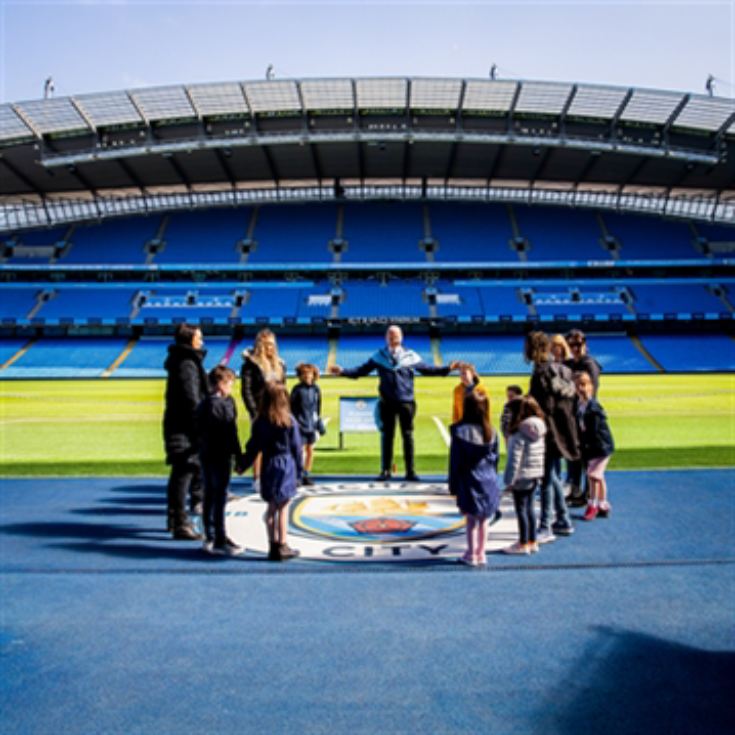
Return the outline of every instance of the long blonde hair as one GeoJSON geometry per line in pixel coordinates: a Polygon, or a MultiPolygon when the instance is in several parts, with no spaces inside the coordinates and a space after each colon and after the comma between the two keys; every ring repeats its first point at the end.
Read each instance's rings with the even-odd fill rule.
{"type": "Polygon", "coordinates": [[[250,354],[251,359],[257,364],[265,376],[271,372],[276,374],[278,382],[284,379],[282,362],[278,354],[278,347],[275,334],[268,328],[259,331],[256,336],[253,350],[250,354]],[[264,341],[271,338],[275,347],[274,355],[271,359],[265,354],[264,341]]]}

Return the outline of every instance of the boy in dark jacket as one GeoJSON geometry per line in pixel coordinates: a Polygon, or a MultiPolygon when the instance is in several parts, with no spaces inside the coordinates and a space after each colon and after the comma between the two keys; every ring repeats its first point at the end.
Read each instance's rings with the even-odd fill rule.
{"type": "Polygon", "coordinates": [[[319,378],[319,370],[316,365],[305,363],[299,363],[296,367],[296,372],[300,382],[291,391],[290,398],[291,412],[297,423],[300,430],[304,453],[302,484],[308,486],[314,485],[313,481],[309,476],[313,465],[314,445],[317,440],[317,435],[325,434],[325,426],[321,416],[321,392],[317,382],[319,378]]]}
{"type": "Polygon", "coordinates": [[[236,556],[244,550],[227,537],[225,527],[225,509],[233,462],[233,457],[238,466],[243,459],[237,429],[237,413],[235,403],[231,395],[236,376],[232,370],[223,366],[217,366],[209,373],[209,380],[212,391],[201,403],[197,412],[200,437],[200,453],[205,489],[203,513],[203,523],[205,535],[204,550],[212,554],[236,556]]]}

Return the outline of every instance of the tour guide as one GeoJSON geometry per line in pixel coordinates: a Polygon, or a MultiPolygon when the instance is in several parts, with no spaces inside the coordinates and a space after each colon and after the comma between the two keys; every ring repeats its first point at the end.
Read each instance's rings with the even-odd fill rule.
{"type": "Polygon", "coordinates": [[[416,403],[414,399],[414,376],[416,372],[426,375],[446,376],[458,367],[458,362],[453,362],[448,366],[436,367],[426,364],[417,353],[402,346],[403,334],[399,326],[392,325],[386,331],[386,346],[373,354],[368,361],[354,369],[343,369],[337,365],[330,367],[330,373],[356,379],[377,370],[379,377],[379,416],[382,426],[382,465],[379,481],[388,481],[391,477],[396,416],[400,423],[403,444],[406,474],[406,481],[416,482],[420,480],[415,471],[414,458],[413,421],[416,411],[416,403]]]}

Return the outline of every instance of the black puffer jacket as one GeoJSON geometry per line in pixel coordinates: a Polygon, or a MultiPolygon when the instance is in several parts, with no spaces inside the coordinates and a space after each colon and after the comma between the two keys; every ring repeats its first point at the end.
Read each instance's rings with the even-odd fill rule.
{"type": "Polygon", "coordinates": [[[582,372],[588,373],[593,383],[593,395],[596,396],[599,389],[600,374],[602,369],[596,359],[586,353],[577,360],[571,359],[563,362],[573,373],[582,372]]]}
{"type": "Polygon", "coordinates": [[[165,398],[165,409],[163,423],[163,430],[167,463],[171,464],[175,457],[188,456],[198,452],[196,424],[196,409],[208,392],[208,382],[203,363],[206,352],[202,350],[196,350],[191,346],[174,344],[169,347],[169,353],[164,365],[168,374],[165,398]]]}
{"type": "MultiPolygon", "coordinates": [[[[243,402],[251,420],[255,417],[263,390],[265,385],[265,378],[259,365],[254,361],[250,350],[246,349],[243,353],[243,364],[241,370],[241,394],[243,402]]],[[[282,370],[282,378],[279,382],[285,385],[286,367],[284,361],[279,359],[282,370]]]]}

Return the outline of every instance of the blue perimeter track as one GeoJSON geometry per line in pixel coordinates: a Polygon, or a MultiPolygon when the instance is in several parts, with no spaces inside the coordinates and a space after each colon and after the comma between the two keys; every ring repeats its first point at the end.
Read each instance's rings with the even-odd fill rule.
{"type": "Polygon", "coordinates": [[[296,561],[278,566],[254,558],[209,560],[193,544],[171,542],[163,531],[165,484],[161,479],[4,479],[0,531],[0,733],[19,733],[316,733],[711,733],[734,732],[735,623],[735,472],[728,470],[670,472],[615,472],[608,474],[614,517],[588,524],[578,521],[575,535],[546,546],[530,559],[491,555],[485,570],[466,569],[447,562],[371,564],[296,561]]]}

